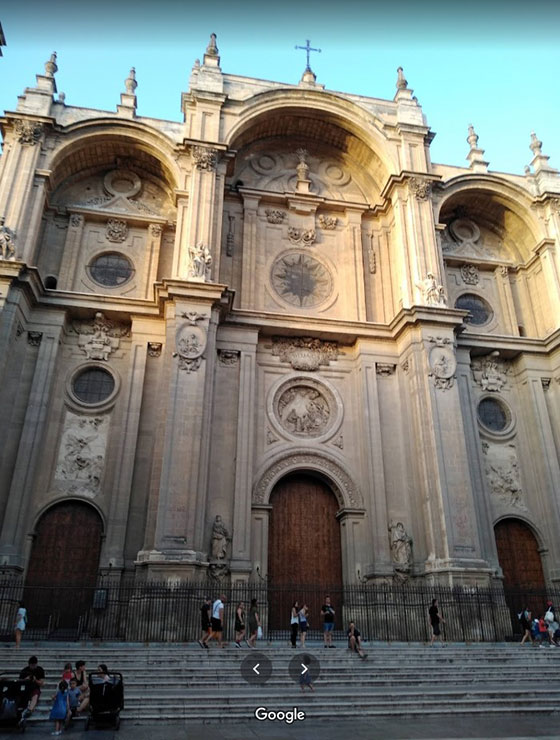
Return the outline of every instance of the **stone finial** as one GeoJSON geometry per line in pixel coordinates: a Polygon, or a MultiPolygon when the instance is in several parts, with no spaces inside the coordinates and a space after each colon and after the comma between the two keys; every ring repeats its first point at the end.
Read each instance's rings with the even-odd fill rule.
{"type": "Polygon", "coordinates": [[[535,132],[531,132],[531,141],[530,148],[532,151],[534,156],[538,156],[542,155],[542,141],[539,140],[535,132]]]}
{"type": "Polygon", "coordinates": [[[310,67],[306,67],[301,77],[300,84],[314,85],[316,82],[316,76],[310,67]]]}
{"type": "Polygon", "coordinates": [[[134,95],[137,87],[136,74],[135,69],[133,66],[130,70],[129,75],[125,81],[125,86],[126,94],[134,95]]]}
{"type": "Polygon", "coordinates": [[[469,143],[471,150],[476,149],[478,142],[479,138],[475,131],[473,124],[469,124],[468,129],[468,133],[467,142],[469,143]]]}
{"type": "Polygon", "coordinates": [[[397,90],[406,89],[407,89],[408,85],[408,83],[404,76],[403,67],[398,67],[397,72],[398,76],[396,86],[397,90]]]}
{"type": "Polygon", "coordinates": [[[470,168],[476,172],[488,172],[488,163],[484,158],[484,150],[478,147],[479,136],[476,133],[473,125],[469,123],[467,141],[470,147],[467,157],[470,163],[470,168]]]}
{"type": "Polygon", "coordinates": [[[58,102],[62,104],[65,104],[65,98],[66,96],[64,92],[60,92],[58,95],[58,102]]]}
{"type": "Polygon", "coordinates": [[[56,63],[57,56],[56,52],[53,52],[50,57],[50,58],[45,64],[45,76],[52,78],[57,71],[58,71],[58,67],[56,63]]]}
{"type": "Polygon", "coordinates": [[[525,177],[526,176],[530,176],[531,174],[531,169],[529,165],[525,165],[524,170],[525,177]]]}
{"type": "Polygon", "coordinates": [[[218,56],[219,51],[216,43],[217,37],[215,33],[210,34],[210,40],[205,53],[209,56],[218,56]]]}

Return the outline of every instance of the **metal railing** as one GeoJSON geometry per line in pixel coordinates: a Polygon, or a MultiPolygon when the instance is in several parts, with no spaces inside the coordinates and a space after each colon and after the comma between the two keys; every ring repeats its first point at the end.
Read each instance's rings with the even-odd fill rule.
{"type": "Polygon", "coordinates": [[[352,618],[364,637],[370,640],[415,642],[428,640],[431,634],[428,612],[433,598],[437,598],[439,610],[444,619],[444,636],[450,641],[498,641],[514,639],[520,628],[517,613],[526,607],[531,608],[535,617],[545,613],[547,600],[560,605],[560,591],[469,587],[419,586],[408,584],[333,586],[301,585],[281,586],[263,582],[238,585],[220,584],[214,581],[166,583],[101,580],[95,588],[33,586],[14,580],[0,581],[0,635],[5,639],[11,639],[18,603],[22,598],[29,613],[25,639],[185,642],[200,638],[200,608],[205,597],[225,596],[224,636],[227,641],[234,638],[235,608],[242,601],[248,614],[251,599],[256,598],[265,638],[272,640],[289,640],[290,610],[294,600],[309,607],[309,639],[316,639],[322,635],[321,606],[327,593],[335,610],[335,638],[345,637],[348,623],[352,618]]]}

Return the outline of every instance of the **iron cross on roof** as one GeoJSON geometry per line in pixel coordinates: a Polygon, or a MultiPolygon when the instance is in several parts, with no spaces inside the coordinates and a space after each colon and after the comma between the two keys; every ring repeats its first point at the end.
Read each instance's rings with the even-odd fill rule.
{"type": "Polygon", "coordinates": [[[307,69],[310,69],[310,52],[313,51],[320,53],[321,53],[321,49],[312,48],[310,45],[310,40],[306,40],[306,46],[300,46],[296,45],[295,48],[296,50],[301,49],[301,50],[305,50],[307,55],[307,69]]]}

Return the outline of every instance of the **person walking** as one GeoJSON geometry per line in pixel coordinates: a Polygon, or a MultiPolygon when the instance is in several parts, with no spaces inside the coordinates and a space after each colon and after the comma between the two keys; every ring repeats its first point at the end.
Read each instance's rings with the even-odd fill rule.
{"type": "Polygon", "coordinates": [[[246,641],[246,644],[251,648],[255,648],[260,626],[260,616],[258,610],[257,598],[253,598],[251,601],[248,620],[248,627],[249,637],[246,641]]]}
{"type": "Polygon", "coordinates": [[[321,612],[323,619],[324,648],[334,648],[335,646],[332,641],[335,619],[335,611],[331,603],[331,598],[327,595],[325,598],[325,602],[321,608],[321,612]]]}
{"type": "Polygon", "coordinates": [[[224,606],[226,599],[225,595],[221,594],[214,602],[212,606],[211,627],[211,633],[208,639],[216,639],[220,648],[225,647],[222,643],[223,624],[224,606]]]}
{"type": "Polygon", "coordinates": [[[519,617],[520,623],[523,630],[523,636],[520,644],[524,644],[528,640],[533,644],[533,638],[531,632],[531,625],[532,617],[531,612],[527,607],[520,613],[519,617]]]}
{"type": "Polygon", "coordinates": [[[203,648],[208,649],[208,641],[211,636],[211,619],[210,612],[212,603],[210,597],[207,596],[200,608],[201,622],[201,639],[198,640],[198,644],[203,648]]]}
{"type": "Polygon", "coordinates": [[[308,629],[308,623],[309,612],[308,608],[305,603],[300,610],[298,614],[298,618],[300,634],[300,643],[302,648],[304,648],[308,629]]]}
{"type": "Polygon", "coordinates": [[[445,621],[439,613],[437,599],[433,598],[431,606],[429,610],[429,616],[432,629],[432,635],[430,645],[432,647],[437,637],[440,641],[444,645],[443,637],[440,628],[440,623],[445,624],[445,621]]]}
{"type": "Polygon", "coordinates": [[[239,602],[236,609],[235,618],[235,644],[237,648],[241,648],[241,642],[244,637],[246,632],[245,617],[244,602],[239,602]]]}
{"type": "Polygon", "coordinates": [[[551,647],[556,645],[555,636],[554,638],[555,633],[558,628],[558,623],[556,617],[555,610],[553,604],[551,600],[547,601],[547,606],[544,618],[547,628],[549,639],[549,644],[551,647]]]}
{"type": "Polygon", "coordinates": [[[290,639],[292,648],[296,648],[297,638],[299,626],[299,621],[298,617],[299,609],[299,605],[298,600],[294,601],[291,609],[290,624],[291,634],[290,639]]]}
{"type": "Polygon", "coordinates": [[[20,601],[17,612],[15,626],[15,645],[16,649],[20,649],[21,640],[24,632],[26,628],[27,620],[27,611],[23,602],[24,601],[20,601]]]}

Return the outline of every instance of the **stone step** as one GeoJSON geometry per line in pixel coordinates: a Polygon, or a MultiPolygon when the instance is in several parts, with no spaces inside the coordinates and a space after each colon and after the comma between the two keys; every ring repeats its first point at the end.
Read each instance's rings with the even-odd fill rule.
{"type": "Polygon", "coordinates": [[[325,719],[361,716],[374,717],[416,717],[455,714],[489,714],[501,712],[552,712],[560,705],[560,686],[555,690],[558,657],[554,649],[534,649],[511,645],[451,645],[445,648],[417,645],[372,643],[367,646],[369,661],[361,661],[343,646],[336,650],[325,650],[320,643],[296,651],[282,646],[258,646],[273,662],[274,674],[266,685],[254,688],[243,682],[239,666],[252,651],[233,648],[204,650],[197,645],[51,644],[36,644],[32,650],[0,650],[0,668],[15,678],[31,653],[37,654],[48,675],[41,701],[31,721],[38,724],[48,722],[51,700],[63,665],[69,658],[82,657],[93,670],[100,661],[123,673],[126,703],[121,718],[137,723],[189,721],[196,722],[251,722],[257,705],[284,710],[295,705],[304,709],[310,718],[325,719]],[[321,661],[321,674],[316,684],[316,694],[305,693],[289,678],[288,667],[291,658],[306,651],[321,661]]]}

